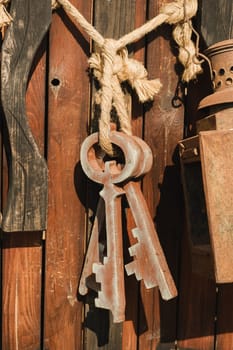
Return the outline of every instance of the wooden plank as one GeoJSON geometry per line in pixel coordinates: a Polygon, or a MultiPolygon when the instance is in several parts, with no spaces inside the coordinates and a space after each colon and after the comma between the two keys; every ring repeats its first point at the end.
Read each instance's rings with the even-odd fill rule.
{"type": "Polygon", "coordinates": [[[212,350],[214,347],[215,315],[216,298],[215,287],[215,281],[208,278],[208,277],[196,274],[192,272],[191,254],[188,240],[185,234],[182,240],[181,250],[182,254],[181,259],[179,298],[178,333],[178,343],[177,341],[178,348],[191,349],[212,350]]]}
{"type": "Polygon", "coordinates": [[[3,250],[2,277],[3,289],[2,293],[3,301],[3,314],[2,337],[2,348],[11,350],[24,349],[33,350],[40,349],[41,337],[41,263],[42,257],[41,232],[34,232],[27,233],[23,232],[21,233],[11,233],[3,235],[3,250]]]}
{"type": "Polygon", "coordinates": [[[4,110],[7,129],[5,136],[5,143],[9,164],[9,187],[7,204],[4,209],[1,228],[5,231],[25,231],[42,230],[46,228],[47,198],[47,168],[43,157],[39,152],[38,147],[28,126],[27,119],[25,113],[25,93],[32,61],[36,51],[49,27],[51,15],[51,8],[47,0],[37,3],[37,6],[32,6],[31,0],[18,1],[14,0],[11,3],[11,9],[13,20],[8,29],[3,44],[2,52],[1,81],[2,88],[1,93],[3,110],[4,110]]]}
{"type": "MultiPolygon", "coordinates": [[[[87,72],[87,58],[89,54],[89,39],[80,29],[73,25],[62,9],[54,13],[50,36],[49,75],[48,130],[48,153],[49,189],[48,226],[46,237],[45,324],[44,337],[44,347],[51,350],[64,349],[69,350],[82,349],[82,327],[83,303],[77,299],[78,282],[83,261],[85,234],[85,194],[86,182],[79,163],[79,157],[80,145],[87,133],[87,123],[89,112],[89,80],[87,72]]],[[[72,2],[88,20],[90,20],[92,2],[88,0],[81,2],[76,0],[72,2]]]]}
{"type": "Polygon", "coordinates": [[[218,287],[217,302],[216,325],[216,345],[215,349],[218,350],[225,349],[229,349],[233,348],[233,315],[231,311],[233,287],[232,282],[231,284],[219,285],[218,287]]]}
{"type": "MultiPolygon", "coordinates": [[[[2,348],[11,350],[24,349],[33,350],[40,349],[41,341],[41,312],[42,306],[41,301],[42,265],[42,249],[41,232],[5,233],[2,240],[3,247],[2,258],[2,289],[3,311],[2,338],[2,348]]],[[[45,89],[46,56],[45,56],[46,40],[44,40],[35,58],[26,96],[26,108],[29,124],[41,154],[45,153],[44,152],[45,89]]],[[[7,179],[7,165],[5,160],[3,172],[4,178],[3,193],[4,203],[6,199],[7,179]]]]}
{"type": "MultiPolygon", "coordinates": [[[[168,262],[169,266],[175,280],[177,276],[178,247],[179,237],[182,227],[180,219],[182,213],[180,200],[181,196],[179,184],[178,169],[173,162],[173,157],[178,140],[182,137],[183,127],[183,108],[178,109],[172,108],[172,98],[174,97],[178,78],[175,73],[174,66],[176,58],[172,55],[170,48],[170,43],[166,38],[171,38],[171,28],[168,26],[163,26],[148,36],[147,59],[147,65],[150,78],[160,78],[163,85],[164,86],[152,105],[147,106],[148,110],[145,117],[144,127],[145,133],[145,139],[152,149],[154,157],[154,162],[152,170],[145,178],[143,182],[143,190],[151,212],[156,224],[158,234],[168,262]]],[[[174,345],[176,337],[176,300],[165,302],[161,302],[158,289],[146,290],[142,282],[141,291],[141,295],[143,307],[139,327],[141,334],[139,340],[139,349],[154,349],[163,345],[169,349],[174,345]]],[[[148,13],[150,18],[157,15],[164,1],[149,1],[148,13]]]]}
{"type": "MultiPolygon", "coordinates": [[[[131,287],[135,285],[135,281],[131,278],[126,281],[126,300],[130,300],[132,306],[126,307],[126,317],[127,321],[123,324],[116,324],[112,323],[111,316],[106,310],[98,310],[93,307],[92,315],[103,315],[96,317],[94,322],[91,327],[92,331],[87,330],[86,335],[86,349],[94,350],[100,346],[104,349],[121,349],[121,348],[133,350],[137,343],[134,326],[137,321],[135,319],[133,326],[131,319],[128,322],[128,317],[138,318],[134,311],[137,311],[137,289],[136,291],[136,296],[131,287]],[[105,323],[105,328],[102,327],[102,332],[99,332],[100,324],[105,323]],[[132,346],[130,348],[126,346],[132,346]]],[[[96,28],[104,37],[117,39],[134,28],[135,24],[134,22],[135,18],[135,2],[128,0],[113,0],[110,2],[107,0],[95,0],[94,15],[93,21],[96,28]]],[[[129,102],[129,111],[131,110],[130,101],[129,102]]]]}
{"type": "Polygon", "coordinates": [[[233,28],[232,24],[233,12],[233,5],[232,1],[226,0],[218,0],[213,2],[210,0],[202,0],[200,4],[200,8],[201,22],[200,30],[205,43],[206,43],[207,47],[222,40],[231,39],[233,35],[233,28]]]}
{"type": "MultiPolygon", "coordinates": [[[[133,276],[126,277],[125,281],[126,295],[126,319],[123,324],[122,333],[122,349],[127,350],[136,350],[138,346],[138,331],[139,321],[138,317],[139,307],[139,299],[140,283],[136,279],[135,275],[131,275],[133,276]]],[[[132,130],[133,134],[143,138],[143,105],[138,102],[137,96],[133,92],[131,100],[132,106],[132,111],[129,110],[129,114],[131,111],[132,119],[132,130]]],[[[134,28],[130,27],[129,30],[131,30],[140,26],[145,23],[146,19],[147,9],[147,5],[146,1],[142,1],[138,2],[135,2],[134,28]]],[[[145,63],[145,50],[146,40],[147,39],[143,38],[135,43],[131,45],[132,54],[134,59],[139,60],[137,61],[145,63]]],[[[128,209],[127,216],[127,232],[130,238],[130,244],[135,243],[131,231],[135,226],[135,224],[132,218],[132,213],[130,216],[130,212],[128,209]]]]}

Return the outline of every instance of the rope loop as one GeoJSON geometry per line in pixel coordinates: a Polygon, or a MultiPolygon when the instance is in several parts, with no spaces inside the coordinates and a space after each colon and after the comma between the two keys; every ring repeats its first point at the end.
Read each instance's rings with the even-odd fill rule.
{"type": "Polygon", "coordinates": [[[161,86],[160,79],[148,80],[148,74],[143,64],[134,59],[128,57],[128,53],[127,48],[123,48],[117,51],[117,41],[112,39],[105,39],[104,45],[100,48],[100,52],[92,54],[89,60],[89,65],[92,70],[93,68],[93,73],[100,83],[102,89],[96,93],[96,102],[100,104],[101,112],[99,123],[99,134],[101,147],[110,155],[112,155],[112,147],[109,141],[104,138],[108,135],[112,106],[116,109],[119,120],[120,127],[122,131],[129,135],[132,133],[131,126],[131,122],[125,103],[125,96],[121,86],[122,83],[127,81],[132,88],[136,91],[140,102],[144,102],[153,99],[155,94],[159,92],[161,86]]]}
{"type": "MultiPolygon", "coordinates": [[[[125,95],[122,89],[121,83],[127,81],[136,92],[140,101],[143,102],[153,99],[155,94],[159,92],[161,85],[159,79],[148,80],[148,74],[143,64],[133,59],[128,57],[127,45],[138,40],[164,23],[174,25],[173,36],[179,47],[179,59],[184,67],[182,79],[185,82],[195,79],[198,73],[202,73],[201,62],[198,58],[199,54],[197,48],[198,38],[195,46],[191,38],[194,31],[192,26],[191,19],[196,14],[198,6],[198,0],[175,0],[163,6],[159,14],[131,32],[126,34],[117,40],[111,39],[105,39],[95,28],[92,24],[88,22],[75,6],[73,6],[69,0],[51,0],[51,7],[54,9],[61,6],[68,16],[88,34],[95,43],[99,51],[93,54],[89,60],[89,65],[93,70],[95,77],[99,80],[101,88],[96,94],[96,100],[99,100],[101,113],[99,123],[100,146],[109,154],[112,154],[112,146],[108,137],[110,126],[112,108],[114,107],[117,113],[121,130],[127,134],[131,134],[131,123],[127,111],[125,100],[125,95]]],[[[9,24],[12,20],[11,16],[7,13],[5,6],[11,0],[0,0],[0,27],[4,27],[9,24]]]]}

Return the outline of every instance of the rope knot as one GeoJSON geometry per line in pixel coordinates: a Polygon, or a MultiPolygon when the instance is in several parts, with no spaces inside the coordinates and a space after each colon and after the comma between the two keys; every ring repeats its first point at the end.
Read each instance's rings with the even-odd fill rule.
{"type": "MultiPolygon", "coordinates": [[[[146,69],[142,63],[132,58],[128,58],[128,52],[126,48],[124,48],[114,53],[113,48],[109,44],[107,52],[109,52],[109,47],[111,51],[107,54],[107,58],[110,58],[112,65],[112,75],[115,75],[120,83],[127,81],[136,92],[141,103],[148,100],[152,100],[157,92],[158,93],[161,87],[160,79],[148,80],[148,73],[146,69]]],[[[106,49],[103,54],[95,53],[90,57],[89,62],[90,68],[93,68],[94,76],[101,82],[103,77],[104,71],[104,63],[102,58],[106,58],[106,49]]]]}
{"type": "Polygon", "coordinates": [[[172,24],[176,24],[190,19],[195,16],[198,6],[197,1],[189,0],[176,0],[171,3],[168,3],[163,6],[161,10],[161,13],[168,15],[169,17],[166,21],[167,23],[172,24]]]}
{"type": "Polygon", "coordinates": [[[112,71],[111,73],[113,73],[113,65],[115,60],[117,48],[116,47],[116,41],[113,39],[105,39],[100,52],[101,58],[103,61],[103,72],[107,66],[107,71],[108,73],[108,69],[112,71]]]}
{"type": "Polygon", "coordinates": [[[114,106],[118,116],[121,130],[127,134],[131,134],[131,126],[130,119],[125,102],[125,96],[120,84],[127,81],[136,92],[141,102],[144,102],[150,99],[153,99],[154,95],[159,92],[161,85],[159,79],[149,80],[147,71],[142,63],[128,57],[128,52],[126,48],[120,49],[118,51],[118,42],[112,39],[106,39],[100,49],[100,53],[93,53],[89,60],[89,66],[93,71],[94,75],[99,81],[102,89],[96,93],[96,103],[101,105],[101,114],[99,122],[99,131],[100,143],[102,147],[108,154],[112,155],[112,147],[108,137],[111,110],[114,106]]]}

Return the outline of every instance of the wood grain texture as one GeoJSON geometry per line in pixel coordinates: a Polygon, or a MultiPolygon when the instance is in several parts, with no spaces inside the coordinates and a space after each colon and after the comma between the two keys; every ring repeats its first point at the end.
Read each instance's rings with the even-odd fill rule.
{"type": "MultiPolygon", "coordinates": [[[[126,319],[123,324],[122,333],[122,349],[129,350],[135,350],[138,348],[139,326],[139,310],[141,307],[140,288],[140,284],[136,279],[135,275],[133,275],[125,278],[126,297],[126,319]]],[[[132,119],[132,134],[143,138],[143,105],[139,103],[138,98],[133,90],[131,92],[131,110],[129,109],[132,119]]],[[[131,30],[140,26],[146,22],[147,6],[146,1],[135,2],[134,27],[129,29],[131,30]]],[[[140,62],[144,63],[145,61],[146,37],[131,45],[130,50],[132,57],[140,62]]],[[[135,226],[130,209],[126,212],[127,224],[127,237],[129,237],[126,248],[130,245],[132,245],[136,243],[131,231],[135,226]]],[[[129,255],[125,254],[125,264],[129,255]]]]}
{"type": "MultiPolygon", "coordinates": [[[[48,145],[49,192],[48,230],[46,236],[46,255],[45,308],[43,321],[43,303],[42,278],[43,258],[41,232],[3,233],[2,241],[2,349],[7,350],[64,350],[94,350],[100,348],[106,350],[169,350],[173,349],[206,350],[227,350],[233,348],[232,284],[218,285],[217,294],[215,280],[193,273],[189,245],[183,222],[184,216],[176,149],[177,142],[183,138],[183,108],[174,109],[171,103],[178,80],[170,27],[164,26],[130,47],[130,53],[143,62],[145,55],[150,78],[160,78],[164,87],[152,104],[139,105],[133,92],[132,106],[129,98],[129,108],[132,112],[133,133],[143,137],[153,150],[154,160],[153,170],[143,180],[143,191],[155,222],[158,233],[172,273],[178,287],[179,299],[163,303],[157,289],[145,290],[143,283],[137,283],[134,276],[126,277],[127,306],[126,311],[126,321],[122,324],[113,324],[108,311],[94,308],[94,294],[86,298],[88,306],[84,313],[83,302],[77,295],[78,283],[83,260],[88,222],[85,209],[95,210],[98,191],[83,175],[79,162],[79,151],[81,143],[88,133],[90,99],[89,94],[89,79],[86,71],[89,52],[89,38],[72,24],[60,8],[54,14],[50,37],[49,58],[43,54],[48,43],[43,42],[33,63],[26,98],[26,117],[40,154],[44,154],[44,144],[48,145]],[[48,119],[45,124],[45,105],[48,99],[48,119]],[[48,86],[45,92],[45,77],[49,70],[48,86]],[[48,143],[45,138],[48,123],[48,143]]],[[[94,8],[91,0],[72,0],[73,4],[78,7],[83,15],[90,20],[93,12],[95,24],[103,35],[117,38],[143,23],[147,13],[150,18],[157,14],[164,1],[96,0],[94,8]]],[[[226,0],[201,0],[199,12],[203,40],[207,45],[225,39],[224,35],[232,36],[232,3],[226,0]]],[[[201,94],[209,94],[208,80],[204,74],[198,82],[190,84],[187,101],[186,126],[194,125],[197,116],[196,107],[201,94]]],[[[7,185],[7,164],[3,158],[3,198],[5,202],[7,185]]],[[[128,209],[126,209],[128,232],[134,224],[128,209]]]]}
{"type": "MultiPolygon", "coordinates": [[[[41,297],[43,293],[41,285],[42,283],[42,249],[41,232],[19,232],[3,234],[2,241],[3,248],[2,255],[2,287],[3,309],[2,338],[2,349],[17,350],[17,349],[28,350],[39,350],[41,341],[41,309],[42,311],[41,297]]],[[[42,155],[44,152],[44,133],[45,111],[45,74],[46,58],[44,53],[46,46],[46,41],[44,41],[36,55],[26,95],[26,110],[29,122],[32,132],[42,155]]],[[[6,160],[4,157],[3,180],[3,200],[6,201],[7,177],[7,171],[6,160]]]]}
{"type": "MultiPolygon", "coordinates": [[[[94,6],[94,13],[93,22],[96,28],[104,37],[117,39],[134,28],[135,12],[135,2],[128,0],[114,0],[110,1],[104,0],[96,0],[94,6]]],[[[116,324],[112,323],[112,319],[107,310],[98,310],[94,308],[93,311],[93,316],[99,314],[92,325],[92,331],[86,330],[86,340],[87,344],[86,349],[94,350],[101,346],[101,349],[121,349],[124,343],[122,339],[122,324],[116,324]],[[103,323],[106,327],[99,331],[99,322],[103,323]]],[[[137,295],[131,293],[130,301],[133,306],[128,308],[126,306],[126,318],[130,316],[133,307],[137,307],[137,295]]],[[[132,339],[127,339],[131,345],[136,342],[134,332],[134,326],[133,326],[130,333],[126,333],[128,337],[132,337],[132,339]]],[[[127,326],[131,327],[133,323],[126,321],[127,326]]],[[[131,109],[131,104],[129,100],[129,112],[131,109]]],[[[130,296],[126,295],[126,299],[130,296]]],[[[126,283],[126,289],[127,287],[127,281],[126,283]]],[[[134,310],[133,312],[135,317],[134,310]]]]}
{"type": "Polygon", "coordinates": [[[23,1],[13,0],[11,4],[11,12],[13,20],[7,31],[2,50],[1,78],[2,84],[1,94],[3,109],[5,113],[7,132],[5,129],[6,148],[9,164],[9,187],[7,203],[3,213],[2,228],[5,231],[24,231],[42,230],[46,228],[47,199],[47,168],[44,159],[39,152],[38,147],[28,126],[25,108],[25,95],[29,73],[35,53],[48,29],[50,23],[51,13],[50,3],[46,0],[41,1],[34,7],[32,0],[25,0],[23,1]]]}
{"type": "Polygon", "coordinates": [[[232,24],[233,16],[233,5],[232,1],[226,0],[217,0],[213,2],[209,0],[203,0],[200,2],[200,6],[199,10],[201,18],[201,26],[200,28],[201,34],[207,47],[222,40],[231,39],[233,35],[233,28],[232,24]]]}
{"type": "MultiPolygon", "coordinates": [[[[45,327],[44,334],[44,348],[51,350],[63,349],[67,350],[82,349],[82,323],[83,303],[77,299],[78,282],[83,261],[85,234],[85,209],[83,201],[85,197],[85,180],[80,168],[79,159],[80,144],[87,134],[87,123],[89,112],[89,81],[87,71],[87,58],[89,54],[89,38],[73,25],[62,9],[54,13],[50,35],[49,75],[48,130],[49,137],[48,142],[49,194],[48,219],[48,229],[46,235],[45,327]]],[[[91,1],[71,1],[89,21],[91,14],[91,1]]]]}
{"type": "MultiPolygon", "coordinates": [[[[170,48],[171,28],[168,26],[163,26],[156,31],[149,34],[147,40],[148,44],[147,49],[147,65],[150,78],[160,78],[163,85],[163,87],[151,106],[147,106],[148,110],[145,116],[144,128],[145,132],[145,139],[152,149],[154,157],[154,162],[152,170],[145,178],[143,182],[143,191],[149,206],[151,214],[154,219],[161,244],[167,257],[168,265],[176,281],[178,257],[179,238],[182,227],[181,223],[182,207],[180,201],[180,196],[179,173],[177,165],[174,164],[176,146],[183,132],[183,108],[178,109],[172,108],[172,100],[175,94],[176,86],[179,79],[174,69],[176,60],[170,48]]],[[[141,288],[142,302],[144,306],[144,314],[145,320],[140,322],[140,327],[145,329],[139,339],[139,349],[155,349],[163,343],[175,341],[176,333],[176,300],[166,302],[162,302],[159,295],[158,289],[146,290],[142,284],[141,288]]],[[[165,1],[149,1],[148,13],[150,18],[156,15],[165,1]]]]}
{"type": "Polygon", "coordinates": [[[205,276],[198,275],[192,272],[191,258],[188,239],[185,235],[182,240],[181,250],[182,254],[181,261],[180,278],[178,320],[178,347],[205,350],[210,350],[214,348],[215,317],[216,307],[216,300],[215,281],[205,276]]]}
{"type": "Polygon", "coordinates": [[[2,349],[17,350],[17,349],[28,350],[39,350],[41,341],[41,259],[42,255],[41,240],[41,233],[37,232],[35,233],[31,232],[29,233],[23,232],[21,233],[11,233],[3,235],[3,261],[2,265],[3,303],[2,345],[2,349]]]}
{"type": "Polygon", "coordinates": [[[216,324],[216,350],[227,349],[233,348],[233,316],[231,311],[232,309],[232,303],[233,287],[232,283],[230,284],[223,284],[218,286],[217,301],[216,324]]]}

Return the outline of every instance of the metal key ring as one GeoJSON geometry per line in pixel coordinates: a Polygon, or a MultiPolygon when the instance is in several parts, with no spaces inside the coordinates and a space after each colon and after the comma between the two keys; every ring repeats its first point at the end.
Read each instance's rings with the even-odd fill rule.
{"type": "Polygon", "coordinates": [[[141,149],[143,157],[142,155],[141,160],[143,161],[139,164],[138,168],[138,172],[135,176],[135,177],[139,177],[149,172],[152,166],[153,162],[153,156],[152,151],[148,144],[143,140],[139,137],[135,136],[133,136],[134,139],[138,144],[141,149]]]}
{"type": "MultiPolygon", "coordinates": [[[[140,163],[142,159],[142,148],[137,141],[133,137],[118,131],[111,131],[109,135],[111,142],[119,147],[123,152],[125,159],[125,165],[119,173],[112,173],[111,176],[112,183],[120,183],[131,177],[136,176],[139,172],[140,167],[140,163]]],[[[89,178],[94,181],[103,184],[105,175],[103,169],[98,162],[96,156],[93,146],[98,143],[98,133],[93,133],[87,137],[84,141],[81,146],[80,157],[81,164],[84,171],[89,178]]]]}

